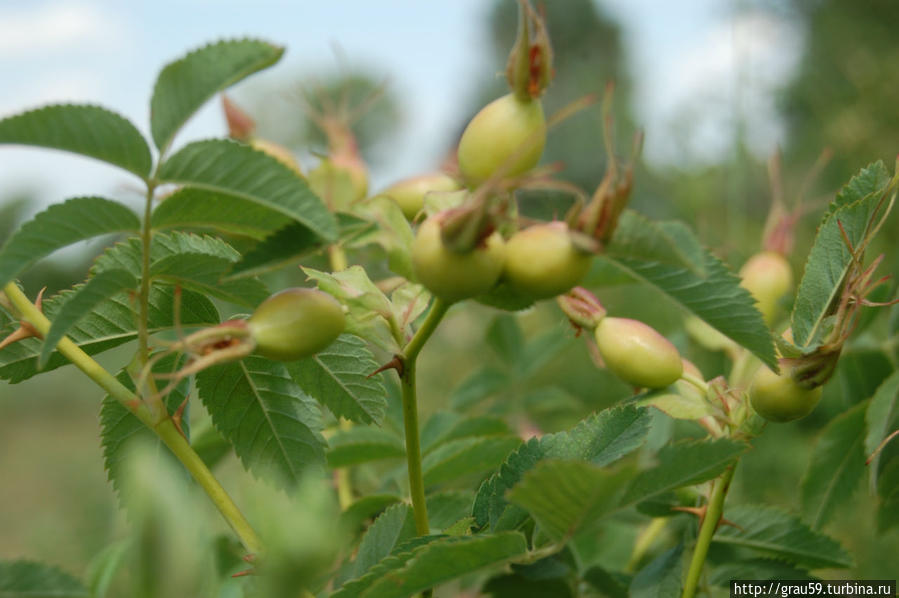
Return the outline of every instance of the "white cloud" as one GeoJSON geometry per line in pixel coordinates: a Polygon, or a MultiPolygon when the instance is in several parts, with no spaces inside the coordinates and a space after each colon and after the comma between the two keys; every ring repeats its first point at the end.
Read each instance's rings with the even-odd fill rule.
{"type": "Polygon", "coordinates": [[[55,2],[12,9],[0,7],[0,54],[6,60],[23,56],[32,56],[36,53],[50,53],[64,49],[91,47],[101,47],[105,49],[121,45],[126,39],[122,26],[111,14],[90,3],[76,0],[64,0],[55,2]]]}
{"type": "Polygon", "coordinates": [[[663,63],[654,65],[651,92],[643,97],[645,114],[649,116],[646,154],[653,160],[676,163],[688,159],[717,162],[731,147],[735,130],[735,119],[743,115],[749,148],[760,156],[768,155],[782,139],[784,131],[774,100],[774,92],[796,71],[802,40],[798,31],[788,23],[764,12],[747,12],[719,22],[705,30],[692,44],[685,44],[680,51],[658,58],[663,63]]]}
{"type": "Polygon", "coordinates": [[[95,103],[99,92],[104,89],[104,81],[100,74],[92,70],[68,68],[64,70],[46,72],[27,80],[27,84],[8,89],[8,95],[0,97],[0,117],[50,103],[73,103],[82,102],[95,103]]]}

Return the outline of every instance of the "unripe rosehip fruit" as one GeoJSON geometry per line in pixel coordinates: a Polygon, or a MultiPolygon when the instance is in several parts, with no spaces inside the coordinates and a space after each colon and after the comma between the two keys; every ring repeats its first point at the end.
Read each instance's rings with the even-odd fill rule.
{"type": "Polygon", "coordinates": [[[754,255],[744,264],[739,273],[742,280],[741,285],[749,291],[758,302],[757,307],[764,317],[765,323],[772,325],[778,312],[778,301],[791,290],[793,283],[793,277],[790,265],[782,255],[776,252],[766,251],[754,255]]]}
{"type": "Polygon", "coordinates": [[[460,171],[469,186],[477,186],[489,178],[503,166],[505,177],[512,177],[525,173],[536,165],[542,154],[546,139],[546,125],[542,105],[538,99],[521,100],[512,93],[491,102],[473,118],[464,131],[459,144],[457,157],[460,171]],[[514,161],[508,163],[514,156],[514,161]]]}
{"type": "Polygon", "coordinates": [[[806,416],[812,412],[820,400],[822,393],[822,386],[810,390],[803,388],[793,379],[789,370],[785,371],[780,375],[776,374],[766,367],[761,367],[756,374],[750,388],[750,402],[757,413],[767,420],[774,422],[789,422],[806,416]]]}
{"type": "Polygon", "coordinates": [[[581,280],[590,268],[592,256],[576,247],[573,243],[567,225],[559,221],[535,225],[514,234],[506,243],[506,259],[504,269],[504,279],[516,290],[535,299],[544,299],[554,297],[567,292],[581,280]]]}
{"type": "Polygon", "coordinates": [[[678,351],[673,344],[651,327],[639,321],[625,318],[605,317],[599,323],[595,332],[596,341],[601,355],[609,370],[624,381],[637,387],[658,388],[668,387],[682,376],[683,365],[678,351]]]}
{"type": "Polygon", "coordinates": [[[252,337],[256,343],[256,352],[265,357],[279,361],[292,361],[313,355],[331,344],[345,328],[345,317],[340,303],[330,295],[316,289],[290,288],[273,295],[261,303],[247,322],[252,337]]]}
{"type": "Polygon", "coordinates": [[[250,145],[256,149],[262,151],[271,156],[298,174],[302,174],[300,166],[292,152],[282,145],[262,139],[255,138],[250,141],[250,145]]]}
{"type": "Polygon", "coordinates": [[[423,209],[425,195],[429,192],[451,192],[461,189],[460,183],[443,172],[438,172],[407,179],[397,182],[381,193],[393,199],[399,206],[408,220],[414,219],[423,209]]]}
{"type": "Polygon", "coordinates": [[[448,302],[453,302],[483,294],[490,290],[496,283],[502,271],[505,255],[505,244],[500,234],[494,231],[481,245],[466,253],[455,253],[444,245],[441,234],[441,215],[438,214],[427,219],[419,228],[412,246],[412,264],[418,280],[434,295],[448,302]]]}

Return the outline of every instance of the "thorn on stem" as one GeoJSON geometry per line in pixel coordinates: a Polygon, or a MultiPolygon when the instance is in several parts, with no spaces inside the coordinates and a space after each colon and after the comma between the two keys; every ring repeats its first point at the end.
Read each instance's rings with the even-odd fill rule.
{"type": "MultiPolygon", "coordinates": [[[[0,350],[14,343],[30,338],[37,338],[42,339],[43,335],[28,321],[22,319],[16,329],[6,337],[0,341],[0,350]]],[[[42,313],[42,301],[46,286],[39,291],[34,304],[38,311],[42,313]]]]}
{"type": "Polygon", "coordinates": [[[175,412],[172,417],[173,423],[180,434],[187,440],[188,439],[183,429],[182,424],[184,411],[188,403],[189,399],[189,395],[186,395],[184,399],[175,412]]]}
{"type": "Polygon", "coordinates": [[[400,355],[395,355],[392,359],[367,376],[367,378],[371,378],[378,374],[391,369],[396,370],[399,376],[402,377],[404,370],[404,359],[400,355]]]}

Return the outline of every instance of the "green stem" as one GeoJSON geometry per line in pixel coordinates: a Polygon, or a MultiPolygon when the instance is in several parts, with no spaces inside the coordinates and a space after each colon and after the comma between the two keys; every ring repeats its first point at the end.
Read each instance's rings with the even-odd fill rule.
{"type": "Polygon", "coordinates": [[[723,505],[737,465],[736,463],[731,466],[715,481],[699,533],[685,581],[682,598],[691,598],[695,596],[700,577],[713,535],[717,528],[723,511],[723,505]]]}
{"type": "MultiPolygon", "coordinates": [[[[255,553],[261,551],[261,543],[253,530],[238,508],[184,437],[178,431],[170,417],[159,420],[151,414],[144,402],[67,337],[63,337],[56,346],[57,350],[111,396],[117,400],[143,423],[157,434],[206,492],[212,501],[249,551],[255,553]]],[[[4,292],[25,321],[29,322],[43,337],[49,331],[51,323],[13,282],[4,287],[4,292]]]]}
{"type": "Polygon", "coordinates": [[[338,244],[333,244],[328,247],[329,264],[332,272],[338,272],[347,269],[348,263],[346,253],[342,247],[338,244]]]}
{"type": "Polygon", "coordinates": [[[707,384],[704,380],[686,372],[682,372],[681,379],[693,385],[704,394],[707,394],[709,389],[707,384]]]}
{"type": "Polygon", "coordinates": [[[435,297],[426,319],[403,350],[403,367],[401,377],[403,412],[409,483],[417,534],[424,535],[429,533],[429,527],[421,462],[421,447],[418,422],[418,412],[416,386],[416,363],[418,355],[447,312],[450,305],[435,297]]]}
{"type": "Polygon", "coordinates": [[[262,549],[262,543],[249,523],[233,501],[199,456],[176,427],[171,418],[166,418],[153,429],[160,438],[191,474],[194,479],[204,490],[249,552],[258,554],[262,549]]]}

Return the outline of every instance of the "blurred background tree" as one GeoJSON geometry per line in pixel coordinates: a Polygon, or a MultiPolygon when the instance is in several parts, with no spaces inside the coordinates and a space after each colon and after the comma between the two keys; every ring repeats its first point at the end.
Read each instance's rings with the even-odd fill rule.
{"type": "Polygon", "coordinates": [[[837,187],[857,170],[860,162],[882,159],[891,167],[896,157],[899,134],[899,75],[899,42],[896,32],[899,27],[899,7],[892,0],[873,0],[861,3],[838,0],[792,0],[789,7],[804,26],[805,46],[796,76],[784,91],[781,104],[789,129],[785,151],[788,167],[812,163],[823,147],[831,147],[835,155],[822,177],[829,187],[837,187]]]}

